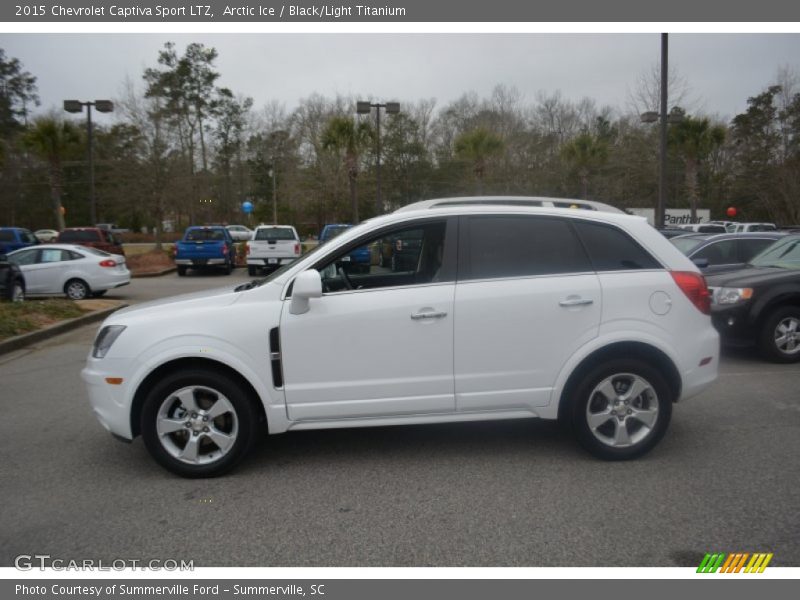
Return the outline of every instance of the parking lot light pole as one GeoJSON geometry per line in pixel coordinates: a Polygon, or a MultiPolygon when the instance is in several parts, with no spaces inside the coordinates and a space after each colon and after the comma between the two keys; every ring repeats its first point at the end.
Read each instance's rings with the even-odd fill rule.
{"type": "Polygon", "coordinates": [[[667,181],[667,124],[679,122],[682,118],[682,111],[674,109],[667,114],[668,92],[668,33],[661,33],[660,102],[659,112],[649,111],[641,114],[641,122],[648,123],[659,122],[659,171],[658,194],[655,212],[654,223],[655,227],[660,228],[665,227],[666,213],[667,181]]]}
{"type": "Polygon", "coordinates": [[[90,177],[90,212],[91,226],[97,223],[93,151],[93,133],[91,115],[93,106],[100,112],[107,113],[113,111],[113,102],[109,100],[99,100],[83,102],[76,100],[64,100],[63,105],[65,111],[72,113],[79,113],[83,111],[83,106],[87,106],[87,126],[88,148],[88,158],[90,177]]]}
{"type": "Polygon", "coordinates": [[[400,110],[400,106],[398,102],[377,103],[371,103],[367,101],[358,101],[356,109],[357,114],[369,114],[372,108],[376,108],[376,144],[377,148],[376,157],[376,215],[383,214],[383,206],[381,194],[381,152],[380,129],[380,109],[383,108],[387,114],[397,114],[400,110]]]}

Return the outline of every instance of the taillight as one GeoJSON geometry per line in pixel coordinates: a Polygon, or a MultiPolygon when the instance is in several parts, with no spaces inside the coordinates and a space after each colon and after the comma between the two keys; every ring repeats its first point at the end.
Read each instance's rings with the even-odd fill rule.
{"type": "Polygon", "coordinates": [[[249,255],[251,251],[249,243],[245,245],[246,249],[246,254],[249,255]]]}
{"type": "Polygon", "coordinates": [[[99,266],[104,267],[110,267],[112,268],[117,266],[117,263],[113,260],[111,259],[107,259],[102,261],[99,263],[99,266]]]}
{"type": "Polygon", "coordinates": [[[693,272],[675,271],[671,271],[672,278],[678,286],[697,309],[704,314],[710,314],[710,309],[711,299],[705,279],[701,274],[693,272]]]}
{"type": "Polygon", "coordinates": [[[223,255],[227,255],[229,253],[229,249],[227,245],[224,245],[222,251],[223,255]]]}
{"type": "Polygon", "coordinates": [[[296,243],[294,247],[294,254],[296,255],[300,255],[301,251],[301,245],[298,243],[296,243]]]}

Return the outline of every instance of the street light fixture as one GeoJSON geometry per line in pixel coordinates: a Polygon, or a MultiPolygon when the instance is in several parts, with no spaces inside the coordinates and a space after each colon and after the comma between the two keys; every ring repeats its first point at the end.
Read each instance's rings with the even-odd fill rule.
{"type": "Polygon", "coordinates": [[[383,108],[387,114],[396,114],[400,112],[400,106],[399,102],[376,103],[372,103],[368,101],[358,101],[356,105],[356,112],[359,114],[369,114],[372,108],[376,108],[376,127],[377,131],[376,138],[377,149],[376,156],[376,181],[377,185],[376,202],[376,215],[382,214],[383,210],[383,205],[381,195],[381,152],[380,129],[380,109],[383,108]]]}
{"type": "Polygon", "coordinates": [[[85,105],[87,109],[88,158],[90,174],[90,217],[92,226],[97,223],[95,191],[94,165],[93,154],[93,133],[91,116],[93,105],[97,111],[104,113],[108,113],[113,111],[113,102],[109,100],[99,100],[83,102],[78,100],[64,100],[63,105],[65,111],[72,113],[81,113],[85,105]]]}

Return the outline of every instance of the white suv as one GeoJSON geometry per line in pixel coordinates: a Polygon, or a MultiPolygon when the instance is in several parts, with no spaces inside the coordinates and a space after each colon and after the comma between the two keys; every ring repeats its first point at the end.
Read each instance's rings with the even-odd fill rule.
{"type": "Polygon", "coordinates": [[[263,279],[227,291],[169,300],[115,312],[101,327],[83,373],[95,414],[111,433],[128,441],[141,434],[152,456],[167,469],[187,477],[207,477],[225,473],[245,455],[260,432],[279,433],[291,430],[529,418],[561,419],[570,424],[581,444],[597,457],[614,460],[636,458],[653,448],[668,428],[673,403],[706,389],[717,377],[719,338],[710,321],[708,289],[696,266],[643,219],[580,203],[568,209],[536,199],[450,200],[424,203],[361,224],[263,279]],[[420,239],[415,255],[401,271],[379,266],[379,255],[394,239],[420,239]],[[351,251],[366,246],[374,253],[369,272],[357,274],[346,268],[351,251]]]}

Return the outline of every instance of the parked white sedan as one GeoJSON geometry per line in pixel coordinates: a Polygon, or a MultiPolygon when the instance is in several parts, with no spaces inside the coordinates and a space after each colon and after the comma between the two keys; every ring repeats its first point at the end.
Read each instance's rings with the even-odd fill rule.
{"type": "Polygon", "coordinates": [[[84,299],[90,296],[99,297],[111,289],[129,284],[131,276],[124,257],[88,247],[68,244],[49,244],[21,249],[8,254],[8,259],[18,265],[24,274],[26,282],[26,295],[57,295],[64,294],[72,300],[84,299]]]}

